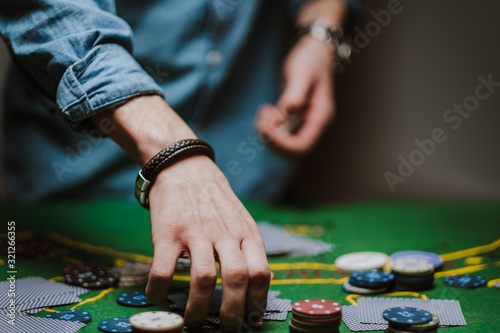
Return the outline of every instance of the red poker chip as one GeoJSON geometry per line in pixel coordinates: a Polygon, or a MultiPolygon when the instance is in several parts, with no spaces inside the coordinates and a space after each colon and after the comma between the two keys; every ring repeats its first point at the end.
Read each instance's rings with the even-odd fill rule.
{"type": "Polygon", "coordinates": [[[310,300],[306,299],[298,302],[294,302],[292,307],[293,311],[299,314],[309,315],[316,316],[328,316],[336,314],[341,313],[342,307],[339,303],[323,299],[312,299],[310,300]]]}
{"type": "Polygon", "coordinates": [[[310,324],[325,325],[331,325],[340,324],[342,317],[341,315],[328,319],[315,319],[304,317],[296,318],[297,321],[310,324]]]}

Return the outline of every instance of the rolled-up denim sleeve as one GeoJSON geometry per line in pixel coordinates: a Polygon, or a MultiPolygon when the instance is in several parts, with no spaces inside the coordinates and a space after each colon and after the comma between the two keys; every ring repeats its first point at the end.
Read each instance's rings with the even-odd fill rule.
{"type": "Polygon", "coordinates": [[[134,96],[149,94],[164,94],[161,89],[150,75],[140,67],[132,55],[132,31],[125,21],[116,16],[114,0],[1,0],[0,5],[0,32],[10,49],[15,63],[32,79],[37,83],[38,88],[55,101],[63,117],[73,128],[78,129],[83,121],[101,111],[122,103],[134,96]]]}

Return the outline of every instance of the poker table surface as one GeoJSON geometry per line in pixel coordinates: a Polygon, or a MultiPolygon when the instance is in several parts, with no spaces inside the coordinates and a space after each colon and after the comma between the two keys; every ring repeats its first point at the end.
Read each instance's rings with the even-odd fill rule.
{"type": "MultiPolygon", "coordinates": [[[[440,328],[439,332],[500,332],[500,290],[491,286],[475,289],[458,289],[443,285],[443,277],[458,273],[477,273],[490,280],[500,279],[500,202],[402,202],[376,201],[333,206],[307,207],[273,206],[245,201],[245,205],[256,221],[268,221],[291,233],[328,242],[335,246],[332,252],[315,256],[290,258],[285,256],[269,257],[269,264],[275,276],[269,289],[281,291],[280,298],[296,300],[320,298],[333,300],[345,305],[356,304],[356,298],[342,291],[341,285],[346,279],[333,264],[336,258],[343,254],[360,251],[379,251],[389,254],[403,250],[419,250],[435,252],[443,256],[445,262],[441,271],[437,272],[433,289],[404,297],[422,297],[459,300],[467,325],[458,327],[440,328]]],[[[153,252],[149,221],[149,212],[133,202],[113,201],[93,202],[63,202],[40,204],[24,204],[0,203],[0,216],[4,224],[1,233],[6,233],[7,221],[15,221],[17,238],[36,237],[68,247],[72,251],[60,260],[42,261],[20,257],[16,258],[17,279],[29,276],[53,278],[61,275],[61,269],[69,262],[92,261],[111,266],[119,260],[151,261],[153,252]]],[[[117,288],[105,293],[101,290],[94,290],[80,296],[82,300],[94,298],[75,309],[91,312],[93,320],[78,332],[96,332],[98,323],[105,318],[130,316],[144,311],[169,309],[169,304],[147,308],[122,307],[116,303],[116,296],[123,292],[142,288],[117,288]]],[[[289,313],[286,322],[268,321],[257,331],[268,332],[288,332],[289,313]]],[[[175,276],[171,292],[181,292],[189,287],[189,277],[186,273],[175,276]]],[[[6,280],[6,256],[1,254],[2,280],[6,280]]],[[[339,332],[351,332],[343,322],[339,332]]],[[[51,309],[74,309],[73,304],[51,309]]],[[[48,312],[41,312],[37,316],[44,316],[48,312]]]]}

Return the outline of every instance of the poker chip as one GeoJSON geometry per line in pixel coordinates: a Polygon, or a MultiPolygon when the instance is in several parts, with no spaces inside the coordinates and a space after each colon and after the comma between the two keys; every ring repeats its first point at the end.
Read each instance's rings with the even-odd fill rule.
{"type": "Polygon", "coordinates": [[[296,321],[307,324],[324,325],[330,326],[340,325],[341,320],[343,316],[340,315],[336,317],[327,319],[320,319],[304,317],[299,317],[295,315],[293,319],[296,321]]]}
{"type": "Polygon", "coordinates": [[[390,327],[384,332],[387,333],[425,333],[438,333],[438,328],[424,331],[410,331],[407,329],[399,329],[391,327],[390,327]]]}
{"type": "Polygon", "coordinates": [[[424,260],[432,264],[436,270],[443,265],[443,261],[442,257],[437,254],[431,252],[421,251],[400,251],[392,254],[391,256],[391,260],[394,261],[401,259],[407,259],[407,258],[420,260],[424,260]]]}
{"type": "Polygon", "coordinates": [[[113,269],[122,275],[131,276],[142,276],[146,274],[149,274],[152,265],[148,263],[139,262],[131,261],[127,261],[129,262],[125,262],[123,265],[117,266],[113,269]]]}
{"type": "Polygon", "coordinates": [[[88,324],[92,319],[92,315],[88,312],[76,310],[59,310],[61,311],[56,311],[48,314],[44,317],[48,318],[76,322],[88,324]]]}
{"type": "Polygon", "coordinates": [[[343,283],[342,288],[346,293],[364,295],[369,295],[380,294],[385,292],[389,289],[386,287],[378,289],[374,289],[364,288],[353,286],[347,281],[343,283]]]}
{"type": "Polygon", "coordinates": [[[66,265],[63,269],[63,275],[78,274],[89,272],[93,272],[95,276],[99,272],[106,272],[106,267],[103,265],[95,263],[87,262],[81,262],[83,263],[66,265]]]}
{"type": "Polygon", "coordinates": [[[289,332],[292,333],[335,333],[339,332],[338,326],[333,326],[335,327],[329,326],[325,327],[317,326],[304,326],[304,325],[291,320],[289,324],[289,332]]]}
{"type": "Polygon", "coordinates": [[[432,314],[422,309],[410,307],[396,307],[387,309],[383,313],[383,318],[388,321],[392,325],[409,325],[424,324],[429,322],[433,319],[432,314]]]}
{"type": "Polygon", "coordinates": [[[119,280],[118,286],[124,288],[129,287],[139,287],[144,286],[146,285],[148,281],[148,277],[132,276],[121,276],[119,280]]]}
{"type": "Polygon", "coordinates": [[[134,332],[136,331],[145,332],[161,332],[165,333],[170,332],[182,332],[184,322],[183,318],[179,315],[171,312],[161,311],[150,311],[136,314],[130,318],[130,323],[134,332]]]}
{"type": "Polygon", "coordinates": [[[112,318],[106,319],[102,321],[98,324],[98,329],[103,332],[110,333],[114,333],[118,332],[119,333],[132,332],[132,327],[130,323],[129,322],[129,318],[125,317],[115,317],[117,318],[112,318]]]}
{"type": "Polygon", "coordinates": [[[113,272],[119,274],[119,278],[118,287],[137,287],[146,286],[148,279],[152,264],[148,263],[133,261],[128,261],[120,265],[113,267],[113,272]]]}
{"type": "Polygon", "coordinates": [[[416,276],[427,275],[434,273],[434,265],[431,263],[425,260],[413,258],[403,258],[397,260],[391,261],[391,268],[393,273],[416,276]]]}
{"type": "Polygon", "coordinates": [[[399,274],[395,274],[395,282],[394,289],[401,291],[420,291],[432,289],[434,280],[434,272],[429,275],[423,276],[411,276],[399,274]]]}
{"type": "Polygon", "coordinates": [[[154,305],[148,302],[144,292],[134,291],[135,292],[121,294],[116,300],[118,304],[125,306],[132,307],[145,307],[154,305]]]}
{"type": "Polygon", "coordinates": [[[406,328],[413,332],[428,332],[426,331],[437,329],[440,322],[439,317],[435,316],[437,315],[432,314],[432,319],[428,323],[413,325],[409,326],[411,327],[406,328]]]}
{"type": "Polygon", "coordinates": [[[292,317],[289,326],[289,331],[292,333],[334,333],[338,332],[342,317],[342,306],[338,303],[333,301],[322,299],[308,299],[292,303],[292,317]]]}
{"type": "Polygon", "coordinates": [[[191,266],[191,260],[186,258],[178,258],[176,265],[176,271],[189,271],[189,270],[191,266]]]}
{"type": "Polygon", "coordinates": [[[386,332],[389,333],[424,333],[422,332],[428,333],[437,332],[440,321],[436,315],[432,314],[432,319],[428,323],[412,325],[399,325],[394,323],[390,323],[386,332]]]}
{"type": "Polygon", "coordinates": [[[319,316],[330,316],[341,313],[342,307],[339,303],[322,299],[305,299],[307,300],[300,301],[293,303],[292,310],[293,312],[304,315],[319,316]]]}
{"type": "Polygon", "coordinates": [[[108,271],[106,267],[102,265],[94,263],[82,263],[74,265],[69,265],[63,268],[64,280],[66,284],[78,286],[89,289],[100,289],[114,287],[117,283],[120,277],[118,273],[108,271]]]}
{"type": "Polygon", "coordinates": [[[444,282],[446,285],[458,288],[462,288],[469,289],[483,287],[487,285],[487,280],[483,277],[479,275],[471,274],[467,273],[462,275],[454,275],[445,277],[444,282]]]}
{"type": "Polygon", "coordinates": [[[339,271],[345,273],[352,273],[356,271],[378,269],[382,269],[386,264],[389,258],[386,254],[379,252],[355,252],[340,256],[335,260],[335,264],[339,271]]]}
{"type": "Polygon", "coordinates": [[[388,288],[394,280],[394,275],[390,273],[380,270],[373,269],[375,270],[359,271],[352,273],[349,279],[349,284],[354,287],[366,288],[371,289],[379,289],[388,288]]]}
{"type": "Polygon", "coordinates": [[[90,281],[87,281],[80,284],[81,287],[89,289],[98,289],[114,287],[117,283],[119,279],[119,275],[116,275],[116,273],[108,273],[104,276],[102,276],[90,281]]]}

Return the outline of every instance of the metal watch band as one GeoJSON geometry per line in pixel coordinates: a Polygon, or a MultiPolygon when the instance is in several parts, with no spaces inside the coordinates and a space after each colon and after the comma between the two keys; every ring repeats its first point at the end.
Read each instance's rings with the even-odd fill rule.
{"type": "Polygon", "coordinates": [[[343,35],[343,31],[337,27],[331,28],[332,26],[330,22],[326,20],[322,19],[318,19],[308,26],[304,27],[299,30],[299,37],[309,34],[315,38],[329,43],[333,43],[337,47],[339,42],[343,35]]]}
{"type": "Polygon", "coordinates": [[[145,165],[143,169],[139,171],[136,181],[135,188],[135,195],[140,204],[145,208],[149,208],[149,192],[156,175],[163,169],[174,162],[183,155],[196,153],[208,155],[215,162],[215,153],[211,146],[205,141],[197,139],[186,139],[173,143],[165,148],[157,154],[145,165]]]}

